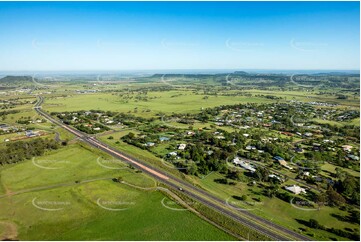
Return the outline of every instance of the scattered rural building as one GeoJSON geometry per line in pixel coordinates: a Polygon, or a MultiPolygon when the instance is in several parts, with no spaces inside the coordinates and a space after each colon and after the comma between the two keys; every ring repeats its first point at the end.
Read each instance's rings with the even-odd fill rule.
{"type": "Polygon", "coordinates": [[[267,177],[274,179],[276,179],[282,182],[283,182],[283,179],[278,176],[274,174],[271,174],[267,177]]]}
{"type": "Polygon", "coordinates": [[[306,177],[310,176],[310,172],[306,171],[304,173],[303,171],[303,176],[308,176],[306,177]]]}
{"type": "Polygon", "coordinates": [[[158,139],[162,142],[164,141],[168,141],[171,139],[167,137],[161,137],[158,139]]]}
{"type": "Polygon", "coordinates": [[[312,133],[308,132],[307,132],[303,135],[307,137],[312,137],[314,135],[312,133]]]}
{"type": "Polygon", "coordinates": [[[291,170],[293,169],[292,167],[288,166],[287,162],[284,160],[285,159],[279,156],[275,156],[273,159],[279,162],[279,164],[291,170]]]}
{"type": "Polygon", "coordinates": [[[246,148],[244,149],[249,150],[256,150],[256,147],[254,146],[246,146],[246,148]]]}
{"type": "Polygon", "coordinates": [[[325,143],[334,143],[334,141],[326,139],[322,141],[325,143]]]}
{"type": "Polygon", "coordinates": [[[186,144],[179,144],[178,146],[178,150],[184,150],[186,148],[186,144]]]}
{"type": "Polygon", "coordinates": [[[38,135],[37,133],[36,133],[31,130],[27,130],[26,132],[25,130],[25,135],[28,137],[34,137],[38,135]]]}
{"type": "Polygon", "coordinates": [[[306,193],[306,190],[303,188],[297,185],[293,185],[291,186],[286,186],[285,189],[297,195],[301,193],[306,193]]]}
{"type": "Polygon", "coordinates": [[[359,159],[359,157],[351,154],[349,154],[348,153],[347,158],[353,159],[351,160],[358,161],[359,159]]]}
{"type": "Polygon", "coordinates": [[[177,152],[175,151],[168,153],[169,158],[170,157],[173,156],[177,156],[177,152]]]}
{"type": "Polygon", "coordinates": [[[249,171],[253,172],[257,171],[256,170],[250,163],[243,160],[240,160],[237,156],[234,160],[233,158],[233,162],[234,164],[239,166],[249,171]]]}
{"type": "Polygon", "coordinates": [[[147,142],[146,145],[147,147],[151,147],[155,145],[155,143],[153,142],[147,142]]]}

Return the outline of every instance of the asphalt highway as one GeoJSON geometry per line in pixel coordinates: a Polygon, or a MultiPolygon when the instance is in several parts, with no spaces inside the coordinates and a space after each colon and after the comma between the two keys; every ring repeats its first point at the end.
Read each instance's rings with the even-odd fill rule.
{"type": "Polygon", "coordinates": [[[143,161],[136,159],[113,148],[91,136],[83,133],[55,119],[41,109],[41,105],[45,99],[40,95],[34,109],[41,115],[53,123],[72,133],[84,142],[109,154],[116,158],[120,159],[153,177],[164,184],[183,193],[193,199],[223,214],[244,225],[265,235],[273,240],[282,241],[296,240],[299,241],[307,241],[312,240],[308,237],[300,234],[256,215],[246,210],[240,210],[228,204],[223,200],[209,193],[208,192],[158,168],[152,166],[143,161]]]}

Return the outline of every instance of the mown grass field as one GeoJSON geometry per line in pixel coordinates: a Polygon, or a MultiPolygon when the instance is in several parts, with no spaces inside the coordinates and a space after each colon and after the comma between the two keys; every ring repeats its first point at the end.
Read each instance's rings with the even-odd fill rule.
{"type": "Polygon", "coordinates": [[[1,181],[4,186],[11,191],[15,191],[37,187],[92,179],[99,178],[111,178],[120,176],[132,183],[136,182],[139,186],[154,186],[154,181],[144,175],[135,173],[127,168],[125,164],[99,152],[92,148],[87,146],[82,146],[78,144],[73,144],[55,151],[50,152],[42,157],[37,157],[32,160],[28,160],[15,165],[6,167],[1,170],[1,181]]]}
{"type": "MultiPolygon", "coordinates": [[[[235,239],[187,210],[176,211],[162,206],[161,202],[165,195],[154,189],[147,191],[112,181],[111,178],[115,177],[135,186],[147,188],[156,188],[156,181],[147,176],[130,169],[123,163],[115,160],[89,147],[77,144],[73,144],[32,160],[25,161],[18,164],[5,166],[0,168],[0,222],[15,225],[16,231],[16,239],[25,240],[231,240],[235,239]],[[6,197],[4,197],[5,193],[21,193],[6,197]]],[[[0,238],[5,234],[9,235],[9,227],[0,223],[0,238]]],[[[175,208],[182,208],[175,204],[175,208]]]]}
{"type": "Polygon", "coordinates": [[[121,184],[110,181],[99,181],[90,183],[37,192],[26,193],[8,198],[0,199],[1,210],[0,215],[0,221],[10,221],[16,224],[18,239],[23,240],[232,240],[233,238],[204,221],[188,211],[176,211],[162,206],[161,202],[164,197],[163,193],[152,191],[147,192],[134,189],[121,184]],[[45,209],[60,209],[58,210],[43,210],[45,209]]]}
{"type": "MultiPolygon", "coordinates": [[[[336,96],[327,94],[321,95],[318,94],[318,91],[291,91],[269,90],[262,90],[255,89],[248,91],[254,95],[259,94],[267,95],[267,94],[276,96],[284,98],[289,101],[292,100],[296,100],[306,102],[316,101],[317,102],[325,102],[337,104],[343,106],[359,107],[360,100],[358,96],[353,97],[349,96],[348,99],[336,99],[336,96]]],[[[331,92],[336,91],[334,90],[327,90],[331,92]]]]}
{"type": "Polygon", "coordinates": [[[250,97],[214,96],[210,96],[206,99],[204,99],[204,95],[199,94],[199,95],[194,94],[190,91],[170,91],[168,92],[149,92],[147,96],[155,98],[148,101],[136,101],[133,99],[126,103],[119,96],[115,95],[102,93],[96,94],[90,94],[74,95],[67,97],[60,97],[52,99],[47,99],[43,107],[49,111],[69,111],[82,110],[97,109],[124,112],[133,111],[136,107],[139,111],[135,114],[147,117],[153,116],[157,113],[188,113],[194,113],[201,110],[202,108],[213,107],[223,104],[231,104],[253,102],[263,102],[268,101],[262,98],[250,97]],[[152,112],[142,112],[148,109],[152,112]]]}

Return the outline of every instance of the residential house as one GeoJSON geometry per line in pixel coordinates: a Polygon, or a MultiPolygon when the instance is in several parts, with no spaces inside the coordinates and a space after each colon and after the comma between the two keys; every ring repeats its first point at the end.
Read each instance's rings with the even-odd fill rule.
{"type": "Polygon", "coordinates": [[[302,193],[306,193],[306,190],[303,188],[297,185],[293,185],[291,186],[286,186],[285,189],[293,193],[298,195],[298,194],[302,193]]]}
{"type": "Polygon", "coordinates": [[[178,150],[185,150],[186,146],[186,144],[179,144],[178,146],[178,150]]]}

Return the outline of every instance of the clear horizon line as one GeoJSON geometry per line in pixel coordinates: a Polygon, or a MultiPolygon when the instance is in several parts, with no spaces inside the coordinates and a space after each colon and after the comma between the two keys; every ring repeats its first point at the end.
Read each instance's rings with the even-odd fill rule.
{"type": "Polygon", "coordinates": [[[277,71],[360,71],[360,69],[351,69],[343,68],[337,69],[333,68],[329,69],[325,68],[319,69],[293,69],[295,68],[287,69],[282,69],[274,68],[276,69],[268,68],[209,68],[211,69],[203,68],[192,68],[194,69],[186,68],[171,68],[161,69],[154,68],[150,69],[92,69],[76,69],[70,70],[72,69],[46,70],[0,70],[0,72],[93,72],[102,71],[100,72],[109,71],[153,71],[166,70],[164,71],[171,70],[191,70],[195,71],[199,70],[201,71],[205,70],[212,71],[212,70],[216,71],[227,70],[244,71],[248,70],[277,71]]]}

